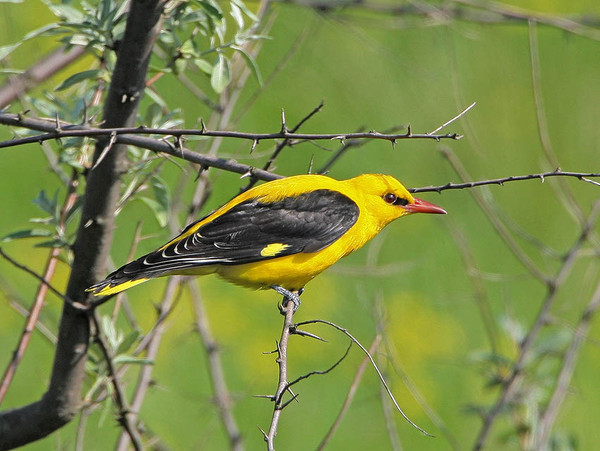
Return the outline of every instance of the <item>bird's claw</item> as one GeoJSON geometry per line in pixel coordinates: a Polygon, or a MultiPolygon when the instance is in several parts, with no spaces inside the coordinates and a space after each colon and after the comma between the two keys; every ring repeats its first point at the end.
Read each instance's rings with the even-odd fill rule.
{"type": "Polygon", "coordinates": [[[282,304],[280,308],[281,313],[285,314],[284,308],[286,307],[290,301],[294,303],[293,311],[295,313],[301,304],[300,297],[303,291],[303,288],[297,291],[291,291],[277,285],[272,285],[271,288],[283,296],[282,304]]]}

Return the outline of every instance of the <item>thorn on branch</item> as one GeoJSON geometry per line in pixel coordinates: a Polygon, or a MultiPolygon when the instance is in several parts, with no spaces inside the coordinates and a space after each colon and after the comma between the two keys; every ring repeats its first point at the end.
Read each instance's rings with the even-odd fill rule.
{"type": "Polygon", "coordinates": [[[204,134],[207,132],[207,129],[205,124],[203,118],[200,118],[201,126],[201,133],[204,134]]]}
{"type": "Polygon", "coordinates": [[[285,111],[282,107],[281,112],[281,134],[285,135],[289,132],[288,131],[286,123],[285,111]]]}
{"type": "Polygon", "coordinates": [[[59,133],[62,131],[60,125],[59,115],[57,111],[55,114],[55,130],[58,134],[59,133]]]}
{"type": "Polygon", "coordinates": [[[240,178],[240,179],[249,178],[247,177],[252,177],[254,176],[254,172],[255,168],[253,167],[249,167],[248,171],[241,175],[240,178]]]}

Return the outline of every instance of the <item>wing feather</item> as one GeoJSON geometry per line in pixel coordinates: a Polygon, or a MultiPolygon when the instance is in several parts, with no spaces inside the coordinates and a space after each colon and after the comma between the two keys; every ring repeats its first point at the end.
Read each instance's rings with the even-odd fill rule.
{"type": "Polygon", "coordinates": [[[235,265],[255,262],[303,252],[308,253],[316,252],[328,246],[345,234],[358,221],[359,209],[354,201],[337,191],[321,189],[273,202],[261,202],[260,198],[244,201],[200,227],[192,234],[186,233],[199,222],[187,226],[183,233],[167,245],[124,266],[108,276],[106,280],[98,284],[97,290],[107,286],[114,286],[132,279],[150,278],[209,265],[235,265]],[[274,244],[281,244],[280,251],[260,253],[267,247],[274,244]]]}

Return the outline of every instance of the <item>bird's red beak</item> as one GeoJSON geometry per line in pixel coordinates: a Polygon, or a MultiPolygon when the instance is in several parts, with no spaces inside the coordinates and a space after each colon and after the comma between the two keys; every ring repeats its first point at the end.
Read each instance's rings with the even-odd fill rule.
{"type": "Polygon", "coordinates": [[[419,213],[442,214],[447,214],[447,212],[442,208],[436,205],[420,199],[414,197],[414,203],[403,206],[406,211],[410,213],[419,213]]]}

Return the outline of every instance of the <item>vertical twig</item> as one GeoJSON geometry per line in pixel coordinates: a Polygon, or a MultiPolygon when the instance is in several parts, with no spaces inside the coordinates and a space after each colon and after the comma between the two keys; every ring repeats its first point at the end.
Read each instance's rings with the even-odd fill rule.
{"type": "Polygon", "coordinates": [[[109,377],[114,389],[116,403],[119,409],[119,422],[123,427],[127,433],[136,451],[139,451],[143,449],[142,441],[135,424],[135,415],[133,415],[133,411],[129,408],[125,392],[122,386],[112,359],[114,357],[111,353],[108,343],[106,342],[102,333],[96,310],[90,311],[90,319],[95,329],[93,337],[95,341],[99,346],[106,362],[108,371],[109,377]]]}
{"type": "MultiPolygon", "coordinates": [[[[274,441],[277,431],[279,422],[283,408],[287,405],[283,400],[284,394],[288,387],[288,362],[287,357],[288,343],[291,332],[291,328],[294,326],[292,321],[293,319],[295,304],[290,299],[286,305],[282,307],[282,313],[285,313],[282,332],[280,340],[277,344],[277,362],[279,369],[278,384],[275,394],[272,398],[274,402],[274,407],[271,424],[268,433],[264,433],[265,440],[267,444],[267,451],[274,451],[274,441]]],[[[284,303],[287,301],[284,297],[284,303]]]]}
{"type": "Polygon", "coordinates": [[[202,339],[203,344],[207,354],[211,383],[213,388],[215,401],[230,444],[230,448],[235,451],[240,451],[244,449],[242,437],[233,413],[231,396],[226,383],[219,347],[212,335],[208,319],[203,300],[201,296],[196,281],[189,280],[188,285],[194,307],[196,319],[196,328],[202,339]]]}
{"type": "MultiPolygon", "coordinates": [[[[173,304],[177,298],[177,293],[181,293],[181,277],[173,276],[168,280],[162,302],[158,305],[158,319],[151,334],[146,337],[147,339],[144,344],[146,351],[146,358],[152,360],[156,358],[166,326],[164,319],[171,310],[173,304]]],[[[131,404],[130,420],[135,424],[137,422],[138,414],[141,409],[144,399],[152,381],[153,365],[144,365],[141,369],[139,374],[137,383],[131,404]]],[[[128,433],[121,432],[114,450],[121,451],[126,451],[132,436],[128,433]]]]}

